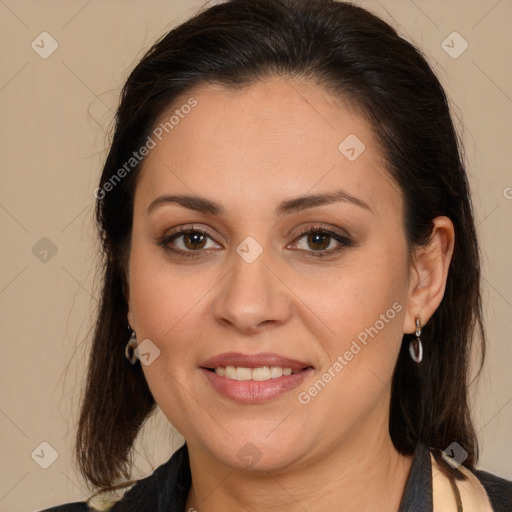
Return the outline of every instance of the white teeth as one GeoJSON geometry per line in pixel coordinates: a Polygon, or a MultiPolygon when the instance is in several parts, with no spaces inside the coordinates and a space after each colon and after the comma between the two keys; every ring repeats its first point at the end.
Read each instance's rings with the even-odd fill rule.
{"type": "Polygon", "coordinates": [[[227,378],[236,380],[236,368],[233,366],[227,366],[225,369],[225,375],[223,375],[227,378]]]}
{"type": "Polygon", "coordinates": [[[252,369],[252,380],[258,381],[262,381],[271,379],[271,374],[270,370],[268,366],[264,366],[266,367],[256,368],[252,369]]]}
{"type": "Polygon", "coordinates": [[[270,373],[272,378],[278,378],[282,376],[283,374],[283,368],[281,367],[273,366],[271,367],[270,368],[270,373]]]}
{"type": "Polygon", "coordinates": [[[243,381],[247,380],[262,381],[278,378],[291,375],[293,373],[298,373],[290,368],[286,368],[275,366],[268,367],[268,366],[253,368],[229,366],[225,367],[218,367],[214,370],[217,375],[233,380],[243,381]]]}
{"type": "Polygon", "coordinates": [[[237,367],[236,370],[236,380],[240,381],[243,380],[251,380],[252,372],[251,368],[237,367]]]}

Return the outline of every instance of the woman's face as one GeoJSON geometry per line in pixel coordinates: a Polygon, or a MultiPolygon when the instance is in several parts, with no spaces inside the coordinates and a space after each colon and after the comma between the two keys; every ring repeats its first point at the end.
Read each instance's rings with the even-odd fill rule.
{"type": "Polygon", "coordinates": [[[274,77],[234,93],[219,85],[199,86],[163,116],[164,122],[178,109],[179,115],[153,138],[156,144],[147,157],[136,188],[129,270],[130,322],[143,346],[139,347],[147,380],[158,406],[189,443],[208,457],[232,467],[253,467],[268,470],[294,466],[332,454],[346,442],[388,436],[390,384],[401,341],[409,291],[409,271],[401,192],[384,167],[381,151],[365,119],[315,85],[274,77]],[[289,367],[299,372],[279,377],[279,367],[289,367]],[[241,366],[218,373],[205,368],[241,366]],[[191,196],[180,201],[164,196],[191,196]],[[178,234],[189,227],[193,233],[178,234]]]}

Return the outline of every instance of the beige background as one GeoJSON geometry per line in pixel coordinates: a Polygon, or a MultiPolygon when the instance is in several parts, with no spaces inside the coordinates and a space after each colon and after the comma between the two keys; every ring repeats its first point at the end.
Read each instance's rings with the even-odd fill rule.
{"type": "MultiPolygon", "coordinates": [[[[0,512],[32,511],[55,504],[86,498],[86,488],[73,467],[72,450],[77,414],[76,400],[82,379],[97,293],[93,283],[96,245],[91,221],[94,203],[93,194],[108,144],[107,131],[119,89],[131,68],[157,37],[195,12],[203,1],[67,0],[0,0],[0,92],[2,157],[1,161],[0,224],[2,243],[2,264],[0,268],[1,356],[0,421],[1,433],[0,512]],[[44,60],[30,46],[45,30],[59,43],[56,51],[44,60]],[[30,455],[44,442],[49,443],[59,456],[47,470],[40,467],[30,455]],[[58,252],[53,255],[48,241],[38,242],[46,236],[58,252]],[[46,262],[40,260],[47,248],[46,262]]],[[[446,87],[464,136],[478,224],[484,251],[484,279],[489,348],[485,372],[474,397],[475,417],[482,449],[480,467],[512,480],[512,382],[510,364],[512,357],[512,266],[511,249],[512,185],[510,120],[512,116],[511,36],[512,4],[509,0],[413,0],[360,1],[399,29],[400,33],[423,49],[446,87]],[[470,44],[467,50],[455,60],[440,45],[455,30],[470,44]]],[[[182,441],[159,412],[150,422],[137,446],[136,476],[143,476],[165,460],[182,441]]]]}

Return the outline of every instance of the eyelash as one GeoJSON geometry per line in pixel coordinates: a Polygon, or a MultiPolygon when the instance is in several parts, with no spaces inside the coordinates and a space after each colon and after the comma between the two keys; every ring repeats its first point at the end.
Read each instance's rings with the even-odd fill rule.
{"type": "MultiPolygon", "coordinates": [[[[299,240],[307,234],[319,234],[326,235],[340,244],[337,248],[328,250],[314,251],[304,251],[308,253],[308,257],[319,258],[335,254],[347,247],[351,247],[355,244],[351,239],[347,237],[334,232],[327,229],[323,226],[310,226],[301,230],[295,240],[299,240]]],[[[211,238],[209,234],[201,230],[197,229],[193,228],[185,228],[179,231],[169,234],[164,235],[157,241],[157,245],[180,256],[189,257],[200,257],[204,250],[190,251],[185,251],[170,247],[169,244],[175,239],[186,234],[192,233],[197,234],[204,235],[211,238]]]]}

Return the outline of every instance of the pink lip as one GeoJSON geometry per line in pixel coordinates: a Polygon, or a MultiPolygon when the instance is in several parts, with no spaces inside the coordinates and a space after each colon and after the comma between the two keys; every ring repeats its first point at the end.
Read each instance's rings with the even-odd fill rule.
{"type": "Polygon", "coordinates": [[[255,368],[266,366],[278,366],[284,368],[290,368],[293,370],[298,371],[314,365],[312,364],[281,356],[274,353],[260,353],[249,355],[236,352],[231,352],[220,354],[209,359],[201,364],[201,368],[209,369],[214,369],[218,367],[234,366],[238,367],[255,368]]]}
{"type": "MultiPolygon", "coordinates": [[[[251,380],[243,381],[239,381],[219,376],[214,372],[205,368],[201,368],[201,371],[209,381],[215,390],[225,396],[239,403],[252,404],[256,404],[266,402],[275,398],[290,390],[299,386],[304,380],[309,375],[315,370],[311,367],[309,367],[304,370],[294,374],[264,381],[257,381],[251,380]]],[[[258,365],[254,366],[248,366],[244,362],[244,367],[258,367],[258,365]]],[[[215,366],[223,366],[221,363],[215,366]]],[[[281,364],[277,364],[273,366],[281,366],[281,364]]]]}

